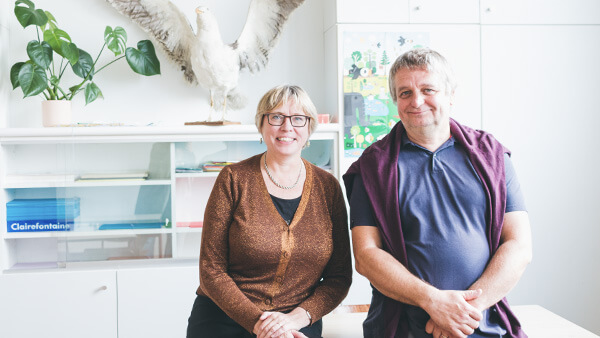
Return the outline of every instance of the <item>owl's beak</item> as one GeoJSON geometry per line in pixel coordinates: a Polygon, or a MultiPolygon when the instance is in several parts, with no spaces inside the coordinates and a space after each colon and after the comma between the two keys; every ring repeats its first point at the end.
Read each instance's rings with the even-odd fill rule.
{"type": "Polygon", "coordinates": [[[199,8],[201,7],[197,7],[195,10],[196,13],[199,14],[203,14],[203,11],[199,8]]]}

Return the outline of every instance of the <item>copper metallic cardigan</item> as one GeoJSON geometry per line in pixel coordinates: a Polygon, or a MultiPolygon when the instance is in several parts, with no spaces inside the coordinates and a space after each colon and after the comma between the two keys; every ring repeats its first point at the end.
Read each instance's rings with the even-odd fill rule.
{"type": "Polygon", "coordinates": [[[225,167],[217,178],[206,207],[200,257],[200,285],[196,294],[208,296],[231,318],[251,332],[263,311],[290,311],[299,306],[309,311],[314,322],[335,308],[347,294],[351,281],[352,272],[346,208],[339,182],[329,173],[305,161],[306,177],[300,202],[292,222],[288,226],[275,207],[264,183],[260,169],[260,154],[244,161],[225,167]]]}

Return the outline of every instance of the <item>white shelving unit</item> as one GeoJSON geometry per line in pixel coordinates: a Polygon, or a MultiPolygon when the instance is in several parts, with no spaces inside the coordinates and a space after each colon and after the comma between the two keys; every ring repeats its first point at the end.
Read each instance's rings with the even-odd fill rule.
{"type": "MultiPolygon", "coordinates": [[[[180,226],[202,222],[204,207],[218,173],[214,172],[182,173],[175,171],[177,167],[198,167],[206,161],[239,161],[266,150],[265,146],[259,143],[259,134],[254,125],[234,125],[221,127],[191,126],[167,128],[155,127],[97,127],[0,129],[0,173],[2,193],[0,197],[0,219],[7,220],[6,203],[14,199],[79,197],[81,212],[72,231],[22,232],[8,232],[8,222],[3,222],[0,245],[1,270],[5,273],[38,267],[68,268],[74,264],[86,263],[93,267],[99,261],[148,259],[198,259],[202,227],[180,226]],[[97,173],[141,172],[149,172],[147,180],[103,180],[81,181],[77,178],[82,174],[97,173]],[[101,230],[102,225],[113,224],[148,223],[158,224],[158,228],[101,230]]],[[[303,151],[303,157],[337,175],[338,125],[325,123],[311,136],[311,146],[303,151]]]]}

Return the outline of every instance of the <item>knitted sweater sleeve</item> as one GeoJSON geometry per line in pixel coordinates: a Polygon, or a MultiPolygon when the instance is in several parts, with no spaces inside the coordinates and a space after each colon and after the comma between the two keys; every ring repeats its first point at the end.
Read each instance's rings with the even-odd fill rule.
{"type": "Polygon", "coordinates": [[[201,242],[200,259],[200,286],[203,292],[210,298],[230,317],[251,333],[262,312],[259,308],[246,297],[238,287],[228,273],[228,248],[229,244],[228,237],[229,227],[231,223],[235,206],[233,173],[227,167],[219,174],[206,206],[201,242]]]}

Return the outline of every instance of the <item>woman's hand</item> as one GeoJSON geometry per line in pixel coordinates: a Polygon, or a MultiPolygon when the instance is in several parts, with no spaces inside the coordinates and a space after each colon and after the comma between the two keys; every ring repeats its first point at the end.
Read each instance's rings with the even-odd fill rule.
{"type": "Polygon", "coordinates": [[[276,312],[264,312],[255,325],[253,330],[257,337],[258,338],[270,338],[283,337],[287,338],[294,337],[304,337],[304,335],[297,331],[309,324],[309,320],[304,309],[300,308],[298,308],[287,314],[276,312]]]}

